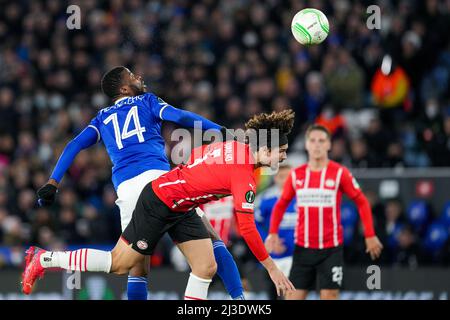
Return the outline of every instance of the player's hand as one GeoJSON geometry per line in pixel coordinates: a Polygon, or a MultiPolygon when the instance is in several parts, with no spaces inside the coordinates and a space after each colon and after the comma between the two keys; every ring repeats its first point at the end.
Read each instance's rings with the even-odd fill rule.
{"type": "Polygon", "coordinates": [[[284,239],[280,238],[279,239],[278,243],[276,243],[273,249],[273,253],[276,254],[283,254],[286,250],[287,249],[285,245],[284,244],[284,239]]]}
{"type": "Polygon", "coordinates": [[[383,247],[382,243],[380,242],[377,236],[373,236],[365,239],[366,249],[366,253],[369,253],[371,257],[372,260],[374,260],[380,256],[382,251],[383,247]]]}
{"type": "Polygon", "coordinates": [[[294,286],[291,282],[282,272],[282,271],[277,268],[273,268],[275,269],[268,270],[270,276],[272,280],[276,287],[278,297],[279,296],[285,295],[288,291],[295,290],[294,286]]]}
{"type": "Polygon", "coordinates": [[[265,241],[265,246],[268,252],[270,253],[274,253],[277,248],[280,248],[282,245],[279,237],[278,234],[269,234],[265,241]]]}
{"type": "Polygon", "coordinates": [[[38,202],[39,206],[44,207],[49,206],[53,204],[55,200],[57,191],[57,187],[52,184],[48,183],[43,186],[37,191],[38,202]]]}

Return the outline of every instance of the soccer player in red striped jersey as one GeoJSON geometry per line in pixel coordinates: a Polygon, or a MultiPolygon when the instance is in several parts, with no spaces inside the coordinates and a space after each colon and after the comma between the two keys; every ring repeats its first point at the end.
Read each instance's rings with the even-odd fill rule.
{"type": "Polygon", "coordinates": [[[306,148],[309,159],[308,163],[292,170],[290,175],[285,183],[282,195],[275,205],[272,214],[269,235],[266,241],[266,246],[269,252],[275,248],[280,241],[278,235],[279,226],[285,211],[292,199],[296,196],[297,202],[298,217],[295,234],[295,249],[292,269],[289,278],[297,289],[286,295],[286,299],[297,300],[306,298],[308,291],[313,288],[318,277],[321,299],[338,299],[343,277],[343,228],[341,224],[340,210],[342,194],[346,194],[357,206],[364,228],[366,251],[374,259],[380,256],[383,247],[376,235],[374,230],[370,205],[355,179],[347,168],[329,159],[327,154],[331,147],[331,137],[329,131],[321,125],[313,125],[306,130],[306,148]]]}
{"type": "Polygon", "coordinates": [[[193,150],[193,162],[187,165],[179,166],[149,183],[142,191],[130,222],[124,231],[116,246],[111,252],[89,249],[83,249],[72,252],[50,252],[32,246],[28,251],[22,285],[24,292],[30,293],[36,279],[43,276],[45,269],[57,267],[68,270],[89,271],[101,271],[109,273],[126,274],[133,265],[145,255],[151,255],[159,239],[167,232],[185,256],[191,268],[191,272],[185,292],[185,299],[206,300],[210,282],[216,271],[212,242],[205,226],[195,209],[200,205],[229,195],[233,196],[234,207],[241,235],[255,256],[267,270],[277,289],[278,294],[284,294],[294,289],[292,284],[271,259],[257,230],[253,214],[256,186],[254,172],[256,168],[264,166],[273,168],[286,159],[287,144],[287,134],[292,130],[294,119],[292,110],[267,114],[259,114],[246,123],[246,128],[254,133],[248,144],[235,141],[219,142],[193,150]],[[277,139],[268,139],[259,133],[267,129],[271,138],[274,131],[279,134],[277,139]]]}
{"type": "Polygon", "coordinates": [[[200,207],[205,214],[205,216],[209,221],[212,227],[217,235],[217,238],[220,238],[227,247],[231,230],[233,219],[234,205],[232,196],[229,197],[225,197],[218,200],[201,205],[200,207]]]}

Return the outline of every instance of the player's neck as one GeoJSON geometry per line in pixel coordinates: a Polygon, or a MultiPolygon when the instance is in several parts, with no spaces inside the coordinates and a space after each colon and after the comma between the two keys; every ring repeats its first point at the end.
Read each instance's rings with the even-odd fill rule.
{"type": "Polygon", "coordinates": [[[308,167],[309,167],[311,171],[320,171],[326,167],[327,167],[329,160],[326,156],[325,158],[313,159],[309,159],[308,163],[308,167]]]}

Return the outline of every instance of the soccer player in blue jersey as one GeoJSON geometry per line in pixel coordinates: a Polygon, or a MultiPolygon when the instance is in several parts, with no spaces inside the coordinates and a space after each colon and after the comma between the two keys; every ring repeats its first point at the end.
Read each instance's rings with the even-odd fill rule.
{"type": "MultiPolygon", "coordinates": [[[[268,236],[272,210],[281,194],[286,180],[290,173],[291,167],[286,164],[280,164],[278,172],[274,177],[274,185],[265,190],[258,195],[255,201],[255,219],[257,227],[262,239],[265,240],[268,236]]],[[[295,246],[294,237],[296,222],[298,216],[295,205],[295,199],[293,199],[287,209],[280,226],[279,236],[281,240],[281,245],[270,254],[278,268],[288,277],[292,264],[292,259],[295,246]]],[[[270,280],[269,286],[271,286],[270,295],[270,299],[277,299],[276,289],[270,280]]]]}
{"type": "MultiPolygon", "coordinates": [[[[200,121],[204,130],[212,129],[219,130],[225,133],[226,129],[213,122],[194,113],[176,108],[168,104],[152,93],[146,93],[146,86],[141,77],[135,75],[125,67],[121,66],[112,69],[103,76],[101,84],[102,90],[106,95],[112,99],[114,104],[99,111],[97,115],[83,131],[67,144],[56,165],[47,184],[40,188],[37,193],[40,206],[50,206],[55,200],[58,186],[64,174],[70,166],[79,152],[102,140],[113,164],[112,173],[112,181],[116,190],[118,198],[116,202],[120,210],[122,232],[130,221],[139,196],[143,188],[150,182],[171,169],[165,153],[165,144],[161,134],[161,127],[162,121],[170,121],[187,128],[193,128],[196,121],[200,121]]],[[[216,246],[215,253],[217,263],[222,271],[219,275],[233,299],[243,299],[243,290],[236,264],[225,246],[216,246]]],[[[127,292],[129,300],[147,300],[147,273],[148,261],[142,261],[129,271],[127,292]]],[[[215,239],[215,244],[219,241],[215,239]]]]}

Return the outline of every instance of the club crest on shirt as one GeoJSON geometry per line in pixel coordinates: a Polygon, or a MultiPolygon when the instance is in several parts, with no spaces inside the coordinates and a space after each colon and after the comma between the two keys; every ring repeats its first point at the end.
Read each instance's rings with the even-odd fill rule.
{"type": "Polygon", "coordinates": [[[245,209],[253,210],[254,208],[254,203],[250,203],[244,202],[242,204],[242,208],[245,209]]]}
{"type": "Polygon", "coordinates": [[[148,243],[144,240],[138,240],[136,244],[139,249],[144,250],[148,248],[148,243]]]}
{"type": "Polygon", "coordinates": [[[163,106],[167,106],[168,105],[162,98],[158,97],[157,98],[158,102],[163,106]]]}
{"type": "Polygon", "coordinates": [[[297,185],[302,186],[303,186],[304,182],[304,181],[302,178],[301,180],[297,180],[296,183],[297,185]]]}
{"type": "Polygon", "coordinates": [[[335,186],[335,181],[331,179],[327,179],[325,182],[325,186],[331,188],[335,186]]]}

